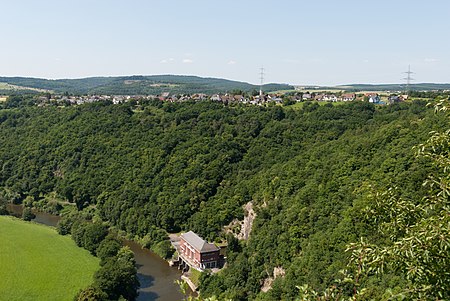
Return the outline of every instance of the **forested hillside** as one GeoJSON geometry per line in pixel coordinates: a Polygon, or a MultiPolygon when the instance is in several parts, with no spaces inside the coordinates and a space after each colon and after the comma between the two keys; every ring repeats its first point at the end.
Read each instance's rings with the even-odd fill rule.
{"type": "MultiPolygon", "coordinates": [[[[46,90],[58,93],[83,94],[131,95],[158,95],[162,93],[167,92],[174,94],[215,93],[224,93],[236,90],[240,90],[246,92],[250,92],[254,90],[259,90],[259,86],[253,85],[245,82],[235,81],[217,78],[206,78],[195,76],[165,75],[154,75],[150,76],[131,76],[109,77],[95,77],[75,79],[61,79],[51,80],[39,78],[11,77],[0,77],[0,83],[18,86],[14,87],[0,86],[0,93],[13,93],[24,92],[31,93],[33,89],[46,90]]],[[[262,86],[263,91],[269,91],[293,89],[293,86],[286,84],[275,84],[266,84],[262,86]]]]}
{"type": "MultiPolygon", "coordinates": [[[[75,203],[79,210],[93,210],[100,219],[121,230],[156,243],[163,239],[162,233],[192,230],[209,239],[227,238],[230,243],[227,268],[215,275],[202,277],[201,291],[203,296],[213,295],[236,300],[257,299],[261,300],[294,299],[298,294],[298,286],[306,284],[315,289],[322,290],[332,285],[348,262],[347,245],[363,236],[379,241],[385,241],[363,215],[370,187],[396,185],[404,198],[421,199],[428,192],[422,185],[433,167],[425,158],[417,159],[412,147],[426,141],[430,132],[448,129],[448,119],[436,113],[423,102],[378,107],[367,103],[351,103],[338,106],[307,103],[300,109],[285,107],[229,106],[208,102],[167,103],[149,101],[144,103],[131,102],[119,105],[99,103],[68,107],[25,107],[0,110],[0,186],[3,199],[19,202],[29,196],[37,201],[54,192],[63,200],[75,203]],[[224,226],[244,216],[243,205],[251,201],[257,215],[249,241],[238,242],[222,231],[224,226]],[[275,280],[267,293],[260,292],[265,280],[272,276],[275,266],[285,272],[275,280]]],[[[380,299],[386,289],[402,287],[407,280],[396,271],[380,276],[374,274],[364,280],[369,298],[380,299]]]]}

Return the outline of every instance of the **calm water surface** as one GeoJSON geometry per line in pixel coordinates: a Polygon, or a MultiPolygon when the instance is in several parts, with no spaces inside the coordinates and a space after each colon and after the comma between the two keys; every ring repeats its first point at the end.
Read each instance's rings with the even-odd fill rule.
{"type": "Polygon", "coordinates": [[[183,296],[179,290],[178,285],[174,284],[175,280],[180,280],[181,272],[175,268],[169,266],[167,262],[154,253],[146,249],[144,249],[138,244],[132,241],[124,240],[124,244],[130,247],[130,249],[134,252],[136,261],[138,268],[138,276],[141,286],[139,290],[139,295],[138,300],[144,301],[145,300],[165,300],[169,301],[176,300],[182,300],[183,296]]]}
{"type": "MultiPolygon", "coordinates": [[[[180,279],[181,272],[174,268],[169,266],[167,262],[154,253],[146,249],[142,249],[140,245],[132,241],[124,240],[124,245],[129,246],[134,253],[136,262],[138,269],[138,276],[141,287],[140,286],[139,292],[138,301],[151,301],[155,300],[160,301],[173,301],[180,300],[184,297],[179,290],[178,286],[173,282],[180,279]]],[[[37,211],[33,211],[36,217],[33,221],[50,226],[55,226],[60,219],[59,216],[37,211]]],[[[13,214],[11,215],[21,216],[23,209],[22,205],[8,204],[8,210],[13,214]]]]}

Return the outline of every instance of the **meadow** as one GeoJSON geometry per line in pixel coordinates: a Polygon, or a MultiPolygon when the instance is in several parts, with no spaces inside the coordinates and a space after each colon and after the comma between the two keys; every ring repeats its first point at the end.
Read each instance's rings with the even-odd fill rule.
{"type": "Polygon", "coordinates": [[[0,216],[0,280],[0,300],[31,300],[54,301],[72,300],[77,292],[91,283],[94,272],[99,268],[99,260],[91,255],[87,250],[77,247],[70,237],[58,235],[54,228],[30,222],[26,222],[9,216],[0,216]]]}
{"type": "Polygon", "coordinates": [[[306,102],[298,102],[292,105],[288,106],[288,108],[292,108],[293,109],[298,110],[302,109],[305,105],[306,104],[316,104],[316,103],[320,106],[325,106],[326,104],[330,104],[334,106],[337,106],[342,105],[347,103],[349,102],[341,102],[343,101],[335,102],[317,101],[310,101],[306,102]]]}
{"type": "MultiPolygon", "coordinates": [[[[3,94],[12,92],[23,91],[30,91],[46,93],[47,92],[53,92],[49,90],[48,90],[30,87],[24,86],[15,85],[7,83],[1,82],[0,83],[0,92],[4,93],[3,94]]],[[[1,98],[4,96],[0,96],[0,100],[1,102],[2,100],[1,98]]]]}

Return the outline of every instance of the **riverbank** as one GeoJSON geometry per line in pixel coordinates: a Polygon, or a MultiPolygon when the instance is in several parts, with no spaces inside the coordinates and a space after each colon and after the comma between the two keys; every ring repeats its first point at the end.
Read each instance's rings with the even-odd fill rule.
{"type": "Polygon", "coordinates": [[[189,277],[190,276],[187,276],[183,274],[181,277],[181,279],[187,283],[191,290],[195,292],[197,289],[198,288],[189,277]]]}
{"type": "MultiPolygon", "coordinates": [[[[182,273],[174,267],[170,267],[166,260],[163,259],[153,252],[147,249],[142,248],[139,244],[131,240],[123,239],[123,244],[129,246],[134,253],[138,272],[138,278],[140,283],[139,294],[137,301],[165,301],[182,300],[184,297],[175,281],[181,278],[182,273]]],[[[33,221],[47,226],[56,227],[57,224],[61,217],[47,213],[33,210],[36,217],[33,221]]],[[[12,215],[21,217],[23,209],[22,205],[8,204],[8,209],[12,215]]]]}

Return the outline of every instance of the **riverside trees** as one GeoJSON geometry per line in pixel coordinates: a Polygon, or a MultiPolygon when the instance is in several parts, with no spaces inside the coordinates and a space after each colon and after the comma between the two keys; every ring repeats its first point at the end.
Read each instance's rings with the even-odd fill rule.
{"type": "Polygon", "coordinates": [[[94,274],[94,283],[80,292],[74,299],[79,301],[92,300],[119,300],[122,298],[133,301],[138,295],[139,282],[137,276],[137,270],[133,252],[127,247],[123,247],[121,243],[114,234],[108,234],[107,228],[101,224],[84,220],[79,217],[73,224],[70,231],[75,242],[100,258],[100,269],[94,274]]]}
{"type": "Polygon", "coordinates": [[[74,300],[81,301],[94,300],[98,301],[107,300],[135,300],[138,295],[137,290],[139,286],[133,252],[127,247],[121,247],[115,255],[102,260],[100,269],[94,274],[94,283],[78,293],[74,300]]]}

